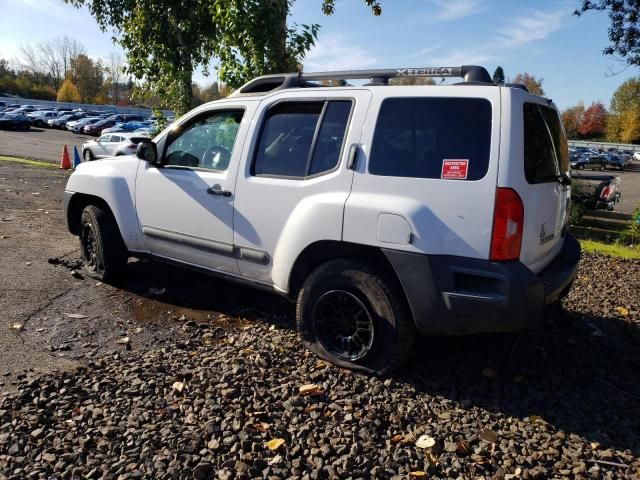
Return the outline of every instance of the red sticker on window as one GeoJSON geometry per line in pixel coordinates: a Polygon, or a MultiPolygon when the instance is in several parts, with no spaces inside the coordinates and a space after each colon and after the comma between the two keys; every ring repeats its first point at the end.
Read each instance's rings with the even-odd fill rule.
{"type": "Polygon", "coordinates": [[[468,170],[468,159],[444,159],[442,164],[441,179],[466,179],[468,170]]]}

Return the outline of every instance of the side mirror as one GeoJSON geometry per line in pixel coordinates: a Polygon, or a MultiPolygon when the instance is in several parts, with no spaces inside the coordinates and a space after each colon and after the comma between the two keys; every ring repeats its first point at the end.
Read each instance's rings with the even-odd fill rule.
{"type": "Polygon", "coordinates": [[[139,143],[136,150],[136,156],[140,159],[148,162],[152,164],[158,164],[157,146],[152,141],[144,140],[139,143]]]}

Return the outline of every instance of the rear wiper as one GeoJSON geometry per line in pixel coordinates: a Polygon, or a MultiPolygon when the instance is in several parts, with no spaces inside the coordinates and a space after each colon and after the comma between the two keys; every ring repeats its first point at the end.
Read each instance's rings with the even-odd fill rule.
{"type": "Polygon", "coordinates": [[[567,186],[571,185],[572,182],[570,177],[564,173],[560,175],[547,175],[549,176],[543,178],[541,182],[545,182],[551,179],[553,179],[557,181],[563,186],[567,186]]]}

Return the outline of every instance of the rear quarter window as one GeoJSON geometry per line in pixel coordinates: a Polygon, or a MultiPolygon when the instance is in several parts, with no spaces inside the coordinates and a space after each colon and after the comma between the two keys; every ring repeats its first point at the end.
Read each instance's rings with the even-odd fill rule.
{"type": "Polygon", "coordinates": [[[479,180],[485,176],[488,169],[490,154],[492,115],[492,106],[488,100],[479,98],[412,98],[392,98],[384,100],[381,106],[374,134],[369,166],[369,172],[374,175],[439,179],[443,173],[443,160],[467,160],[467,180],[479,180]]]}
{"type": "Polygon", "coordinates": [[[553,108],[533,103],[524,103],[523,108],[524,132],[524,163],[525,177],[528,183],[533,184],[555,182],[559,173],[568,171],[569,163],[568,144],[557,113],[553,108]]]}

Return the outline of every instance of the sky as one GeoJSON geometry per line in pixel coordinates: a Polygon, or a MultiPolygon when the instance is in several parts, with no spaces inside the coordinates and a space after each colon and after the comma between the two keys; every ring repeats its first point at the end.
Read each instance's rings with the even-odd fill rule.
{"type": "MultiPolygon", "coordinates": [[[[602,101],[607,107],[615,89],[628,78],[640,75],[639,67],[627,67],[618,59],[601,54],[608,44],[607,31],[609,20],[606,13],[594,12],[578,17],[571,15],[581,0],[539,0],[535,2],[496,0],[382,0],[383,14],[377,18],[372,15],[363,0],[336,0],[336,13],[328,18],[321,13],[321,0],[297,0],[294,4],[289,23],[321,25],[318,40],[304,61],[304,71],[375,68],[455,66],[474,64],[485,66],[491,74],[499,64],[509,79],[520,72],[528,72],[542,78],[545,92],[562,109],[584,102],[602,101]]],[[[45,41],[65,35],[81,42],[91,57],[106,57],[112,52],[121,50],[113,43],[111,32],[102,32],[86,9],[76,9],[58,0],[0,0],[2,11],[0,18],[0,58],[18,59],[20,45],[45,41]]],[[[199,83],[205,84],[215,80],[197,71],[193,78],[199,83]]]]}

